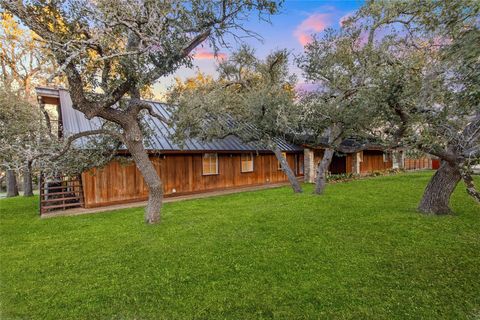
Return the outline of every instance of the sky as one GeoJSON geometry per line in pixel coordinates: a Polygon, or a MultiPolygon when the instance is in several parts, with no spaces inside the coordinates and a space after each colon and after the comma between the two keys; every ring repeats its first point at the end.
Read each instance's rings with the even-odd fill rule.
{"type": "MultiPolygon", "coordinates": [[[[271,23],[260,21],[256,15],[252,14],[250,20],[245,22],[245,27],[258,33],[263,40],[259,41],[252,38],[244,40],[255,49],[257,56],[262,58],[277,49],[288,49],[292,55],[301,55],[303,47],[309,40],[312,34],[317,34],[329,27],[338,28],[341,20],[351,14],[363,4],[363,0],[285,0],[281,9],[280,13],[271,17],[271,23]]],[[[217,58],[213,56],[213,51],[207,46],[197,48],[194,58],[194,68],[182,68],[172,75],[160,79],[154,87],[155,96],[160,99],[173,83],[175,78],[185,79],[194,75],[199,71],[206,74],[215,75],[215,69],[216,59],[226,58],[239,44],[232,42],[230,48],[222,48],[217,58]]],[[[303,85],[301,73],[293,64],[290,70],[299,76],[299,86],[303,85]]]]}

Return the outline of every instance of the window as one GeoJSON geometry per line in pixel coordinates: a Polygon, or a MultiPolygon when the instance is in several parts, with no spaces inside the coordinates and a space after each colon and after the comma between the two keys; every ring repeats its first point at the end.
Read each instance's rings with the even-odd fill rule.
{"type": "MultiPolygon", "coordinates": [[[[282,156],[286,161],[287,157],[287,153],[286,152],[282,152],[282,156]]],[[[282,167],[280,161],[278,161],[278,170],[282,170],[282,167]]]]}
{"type": "Polygon", "coordinates": [[[205,153],[203,156],[203,162],[202,160],[203,170],[203,175],[214,175],[218,174],[218,155],[215,153],[205,153]]]}
{"type": "Polygon", "coordinates": [[[241,154],[241,172],[253,172],[254,168],[253,158],[253,154],[251,153],[247,153],[249,154],[241,154]]]}

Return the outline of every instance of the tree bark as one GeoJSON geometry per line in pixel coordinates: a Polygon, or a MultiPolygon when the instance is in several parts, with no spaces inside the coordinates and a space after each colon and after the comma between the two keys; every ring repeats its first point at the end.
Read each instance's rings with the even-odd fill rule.
{"type": "Polygon", "coordinates": [[[449,206],[450,197],[461,178],[461,173],[457,166],[453,165],[446,161],[442,161],[441,165],[432,178],[426,188],[422,199],[418,207],[419,211],[425,214],[431,214],[438,215],[449,214],[452,212],[449,206]]]}
{"type": "Polygon", "coordinates": [[[333,158],[334,152],[334,150],[330,148],[326,148],[324,151],[324,154],[321,161],[319,163],[317,167],[317,169],[315,181],[315,185],[314,194],[321,195],[324,191],[326,187],[326,175],[329,167],[333,158]]]}
{"type": "Polygon", "coordinates": [[[14,170],[7,170],[7,197],[14,197],[19,195],[17,182],[16,175],[14,170]]]}
{"type": "Polygon", "coordinates": [[[33,193],[32,174],[32,162],[28,160],[26,168],[23,173],[24,191],[23,197],[29,197],[34,195],[33,193]]]}
{"type": "Polygon", "coordinates": [[[125,143],[134,160],[137,167],[141,173],[149,190],[149,194],[147,206],[145,209],[145,223],[152,224],[159,223],[161,219],[161,210],[163,199],[163,187],[162,182],[153,165],[149,158],[147,153],[143,145],[143,135],[137,123],[135,123],[125,128],[125,143]]]}
{"type": "Polygon", "coordinates": [[[273,148],[274,153],[277,159],[280,163],[283,171],[286,174],[289,181],[294,192],[295,193],[302,193],[303,191],[298,180],[289,165],[287,161],[283,156],[281,151],[278,147],[274,147],[276,148],[273,148]]]}
{"type": "Polygon", "coordinates": [[[397,151],[393,153],[396,159],[396,161],[398,165],[398,169],[402,170],[404,167],[403,151],[397,151]]]}
{"type": "Polygon", "coordinates": [[[475,200],[479,203],[480,203],[480,192],[477,191],[472,177],[470,173],[466,172],[465,171],[462,175],[463,180],[466,186],[466,190],[469,195],[475,200]]]}

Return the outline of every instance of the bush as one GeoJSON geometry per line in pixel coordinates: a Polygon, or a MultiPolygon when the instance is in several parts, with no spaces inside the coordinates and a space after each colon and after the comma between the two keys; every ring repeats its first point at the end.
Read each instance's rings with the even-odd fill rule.
{"type": "Polygon", "coordinates": [[[382,176],[395,175],[406,171],[403,169],[388,169],[386,170],[379,170],[368,173],[364,175],[361,175],[352,173],[330,174],[327,177],[327,182],[344,182],[358,179],[362,178],[375,177],[382,176]]]}

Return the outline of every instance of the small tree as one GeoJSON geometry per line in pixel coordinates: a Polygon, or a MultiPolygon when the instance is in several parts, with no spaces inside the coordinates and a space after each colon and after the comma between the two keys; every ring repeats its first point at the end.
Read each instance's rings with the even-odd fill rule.
{"type": "MultiPolygon", "coordinates": [[[[0,49],[1,85],[8,94],[2,99],[3,103],[7,97],[13,97],[10,93],[14,93],[17,98],[25,101],[20,104],[28,103],[32,104],[33,109],[36,102],[34,91],[35,86],[42,85],[46,85],[49,75],[53,73],[53,63],[51,58],[38,40],[40,39],[37,35],[19,24],[9,12],[5,11],[0,13],[0,49]]],[[[24,196],[32,196],[33,194],[31,163],[22,164],[15,166],[23,168],[20,172],[23,176],[24,188],[23,186],[24,196]]],[[[11,182],[9,189],[16,188],[16,178],[15,171],[10,170],[8,175],[11,182]]],[[[18,194],[18,192],[11,192],[8,194],[18,194]]]]}
{"type": "Polygon", "coordinates": [[[306,134],[311,137],[309,142],[314,145],[326,146],[323,156],[317,167],[314,194],[323,194],[326,184],[326,175],[334,154],[338,151],[343,140],[352,137],[363,138],[367,136],[372,122],[371,108],[362,102],[361,97],[368,81],[367,74],[375,65],[369,58],[371,47],[361,45],[361,33],[355,28],[337,30],[329,29],[325,31],[321,38],[313,37],[313,41],[305,46],[305,53],[296,60],[307,81],[315,83],[317,87],[314,91],[300,93],[300,103],[302,107],[302,119],[299,134],[306,134]]]}
{"type": "Polygon", "coordinates": [[[41,85],[45,85],[50,75],[53,71],[53,66],[51,58],[38,40],[40,39],[35,33],[21,26],[7,10],[0,13],[0,64],[2,75],[0,80],[5,90],[16,93],[24,99],[32,103],[36,102],[34,91],[35,86],[41,85]]]}
{"type": "Polygon", "coordinates": [[[74,109],[81,111],[87,118],[100,117],[118,125],[121,130],[118,135],[131,154],[149,189],[149,197],[144,219],[148,223],[159,223],[163,194],[162,183],[144,148],[139,114],[143,110],[162,121],[168,121],[155,112],[150,104],[141,100],[141,89],[149,86],[163,76],[169,75],[182,66],[191,66],[192,51],[207,40],[215,48],[224,43],[227,34],[237,37],[236,32],[244,30],[242,23],[249,12],[256,11],[263,20],[278,10],[276,1],[262,0],[245,1],[241,0],[228,1],[196,0],[187,3],[179,0],[167,1],[145,0],[130,1],[104,0],[95,1],[79,0],[70,0],[46,2],[39,0],[28,1],[6,0],[1,3],[32,30],[41,37],[60,65],[59,72],[64,72],[67,78],[74,109]],[[118,104],[127,98],[125,103],[118,104]]]}
{"type": "MultiPolygon", "coordinates": [[[[81,148],[72,145],[75,139],[81,137],[82,133],[62,139],[52,134],[39,108],[32,105],[21,96],[1,88],[0,93],[0,167],[7,170],[8,184],[8,196],[19,195],[15,182],[15,172],[22,172],[25,180],[31,179],[32,173],[41,170],[45,176],[56,176],[60,173],[75,175],[95,166],[101,166],[110,160],[119,146],[119,142],[113,139],[107,139],[101,136],[90,136],[81,148]]],[[[32,180],[25,182],[24,196],[33,196],[32,180]]]]}
{"type": "MultiPolygon", "coordinates": [[[[7,170],[7,196],[14,196],[18,195],[18,191],[16,179],[16,172],[22,171],[26,180],[31,179],[31,159],[33,146],[37,143],[36,138],[39,128],[40,121],[38,109],[37,110],[21,97],[4,89],[0,91],[0,153],[1,167],[7,170]]],[[[24,195],[29,196],[33,195],[32,185],[31,181],[25,181],[24,195]]]]}
{"type": "Polygon", "coordinates": [[[295,78],[289,74],[287,53],[283,51],[274,52],[263,61],[256,58],[253,49],[244,46],[225,61],[219,62],[218,67],[219,78],[214,79],[202,77],[197,77],[197,81],[188,80],[184,83],[178,83],[170,93],[170,101],[174,107],[172,108],[173,120],[176,130],[176,138],[180,143],[188,136],[206,140],[218,139],[230,135],[235,135],[245,142],[249,142],[266,147],[274,153],[291,184],[294,192],[302,192],[301,187],[292,170],[283,156],[276,140],[280,138],[286,139],[289,133],[293,132],[295,124],[294,85],[295,78]]]}

